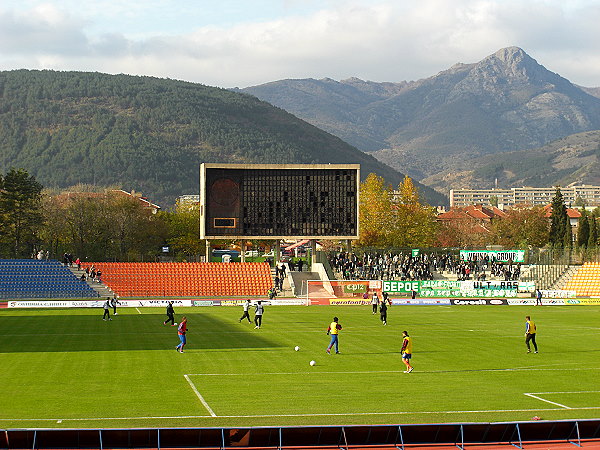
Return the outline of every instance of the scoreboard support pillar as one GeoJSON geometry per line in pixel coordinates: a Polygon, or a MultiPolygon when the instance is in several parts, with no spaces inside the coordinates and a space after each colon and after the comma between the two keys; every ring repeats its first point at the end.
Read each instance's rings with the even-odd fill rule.
{"type": "Polygon", "coordinates": [[[349,239],[347,239],[346,242],[346,250],[348,253],[352,252],[352,241],[349,239]]]}
{"type": "Polygon", "coordinates": [[[274,245],[274,264],[276,267],[281,258],[281,254],[280,250],[281,242],[279,239],[276,239],[274,245]]]}
{"type": "Polygon", "coordinates": [[[317,261],[316,242],[317,242],[316,239],[311,239],[310,241],[311,257],[310,263],[311,265],[311,269],[309,270],[312,270],[312,268],[317,261]]]}
{"type": "Polygon", "coordinates": [[[210,242],[207,238],[205,241],[205,248],[206,254],[205,258],[206,262],[210,262],[211,260],[211,249],[210,242]]]}

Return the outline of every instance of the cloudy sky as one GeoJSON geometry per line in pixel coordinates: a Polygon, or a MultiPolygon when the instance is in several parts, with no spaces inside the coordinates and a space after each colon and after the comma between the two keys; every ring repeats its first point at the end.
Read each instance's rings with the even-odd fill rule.
{"type": "Polygon", "coordinates": [[[503,47],[519,46],[544,66],[578,84],[590,87],[600,87],[600,0],[124,0],[1,0],[0,5],[0,71],[19,68],[94,71],[165,77],[224,87],[243,87],[285,78],[329,77],[338,80],[355,76],[365,80],[382,81],[413,80],[433,75],[458,62],[476,62],[503,47]]]}

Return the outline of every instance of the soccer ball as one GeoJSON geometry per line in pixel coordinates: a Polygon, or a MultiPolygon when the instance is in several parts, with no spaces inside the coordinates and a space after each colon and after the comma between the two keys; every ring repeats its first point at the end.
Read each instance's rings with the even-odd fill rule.
{"type": "Polygon", "coordinates": [[[174,325],[177,325],[179,323],[175,322],[174,321],[174,325]]]}
{"type": "Polygon", "coordinates": [[[316,361],[312,360],[311,362],[310,360],[310,365],[313,366],[317,365],[316,364],[316,361]]]}
{"type": "Polygon", "coordinates": [[[299,351],[300,349],[299,345],[298,347],[297,345],[294,349],[295,351],[299,351]]]}

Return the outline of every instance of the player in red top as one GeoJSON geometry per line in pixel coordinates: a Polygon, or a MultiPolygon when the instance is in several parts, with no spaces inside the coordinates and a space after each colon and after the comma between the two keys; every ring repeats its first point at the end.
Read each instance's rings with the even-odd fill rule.
{"type": "Polygon", "coordinates": [[[187,321],[187,320],[186,316],[182,317],[181,321],[178,327],[178,335],[180,340],[180,344],[175,349],[181,353],[183,353],[183,349],[186,344],[187,321]]]}

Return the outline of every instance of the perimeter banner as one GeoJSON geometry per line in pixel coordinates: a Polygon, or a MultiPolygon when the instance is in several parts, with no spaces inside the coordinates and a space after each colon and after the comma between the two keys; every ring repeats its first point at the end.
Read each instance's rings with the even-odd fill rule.
{"type": "Polygon", "coordinates": [[[600,298],[583,298],[581,299],[568,299],[564,300],[566,306],[567,305],[590,305],[599,306],[600,304],[600,298]]]}
{"type": "Polygon", "coordinates": [[[189,307],[194,306],[193,300],[182,299],[184,300],[119,300],[119,306],[126,307],[166,307],[170,301],[172,302],[174,307],[189,307]]]}
{"type": "Polygon", "coordinates": [[[529,282],[507,281],[460,281],[438,280],[428,280],[424,281],[383,281],[382,286],[382,290],[392,295],[397,295],[408,296],[414,290],[419,297],[436,298],[472,298],[481,297],[492,298],[496,297],[501,298],[517,297],[518,292],[530,292],[535,288],[533,284],[529,282]]]}
{"type": "Polygon", "coordinates": [[[434,305],[451,305],[451,300],[447,298],[431,299],[405,299],[401,298],[399,299],[391,299],[392,305],[425,305],[429,306],[434,305]]]}
{"type": "MultiPolygon", "coordinates": [[[[528,298],[530,299],[517,298],[513,299],[508,299],[508,305],[519,305],[536,306],[536,299],[528,298]]],[[[542,299],[542,306],[560,306],[565,305],[567,300],[562,299],[558,298],[554,299],[553,297],[548,299],[542,299]]]]}
{"type": "Polygon", "coordinates": [[[10,301],[6,304],[8,308],[83,308],[102,307],[105,301],[105,300],[72,301],[63,301],[42,300],[38,301],[10,301]]]}
{"type": "Polygon", "coordinates": [[[525,259],[525,250],[505,250],[501,251],[485,250],[476,251],[468,250],[460,250],[460,259],[464,261],[477,261],[486,259],[490,262],[494,261],[503,262],[512,262],[523,263],[525,259]]]}

